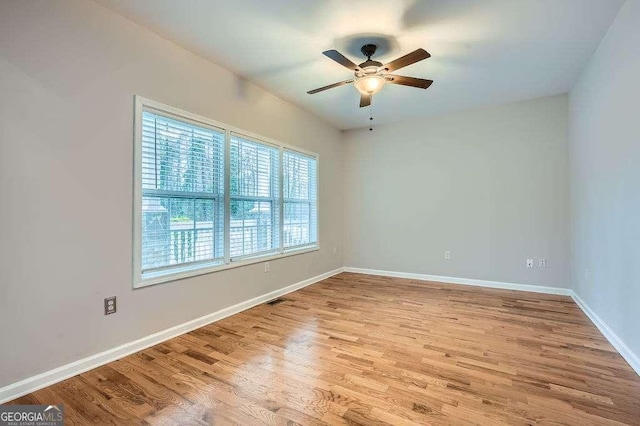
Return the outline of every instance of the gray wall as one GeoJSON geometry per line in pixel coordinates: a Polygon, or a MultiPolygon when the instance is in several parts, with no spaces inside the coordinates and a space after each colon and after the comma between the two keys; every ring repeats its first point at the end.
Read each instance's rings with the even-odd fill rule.
{"type": "Polygon", "coordinates": [[[333,245],[342,253],[342,177],[340,132],[311,115],[241,80],[223,69],[183,49],[91,1],[0,1],[0,224],[0,340],[1,344],[0,387],[18,380],[116,346],[342,266],[341,255],[331,255],[333,245]],[[320,231],[321,251],[273,261],[268,275],[259,264],[132,291],[132,238],[133,98],[134,93],[300,147],[320,154],[320,231]],[[103,297],[118,295],[118,314],[106,317],[102,313],[103,297]]]}
{"type": "Polygon", "coordinates": [[[502,106],[455,113],[377,127],[371,133],[368,129],[345,132],[344,191],[345,266],[569,288],[569,201],[567,129],[567,96],[562,95],[502,106]],[[536,258],[536,268],[526,269],[526,258],[536,258]],[[537,258],[547,258],[547,269],[538,268],[537,258]],[[444,260],[444,250],[452,251],[452,260],[444,260]]]}
{"type": "Polygon", "coordinates": [[[640,1],[627,1],[610,29],[570,94],[569,125],[572,214],[573,287],[576,292],[589,306],[625,343],[640,358],[640,239],[640,57],[640,1]]]}

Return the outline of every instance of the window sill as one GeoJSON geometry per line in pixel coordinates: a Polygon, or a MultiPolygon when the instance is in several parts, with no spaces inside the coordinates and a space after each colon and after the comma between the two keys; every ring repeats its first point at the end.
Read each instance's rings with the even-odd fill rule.
{"type": "Polygon", "coordinates": [[[154,285],[183,279],[196,276],[222,271],[283,258],[312,252],[320,250],[319,244],[314,246],[299,247],[288,250],[285,249],[283,253],[271,254],[260,256],[244,258],[227,264],[221,263],[194,266],[190,268],[175,268],[177,269],[149,274],[145,277],[134,279],[134,289],[138,289],[154,285]]]}

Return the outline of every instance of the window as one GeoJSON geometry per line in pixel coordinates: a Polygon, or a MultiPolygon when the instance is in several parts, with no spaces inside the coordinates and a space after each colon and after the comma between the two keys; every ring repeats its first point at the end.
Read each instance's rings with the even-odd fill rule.
{"type": "Polygon", "coordinates": [[[136,96],[134,247],[134,288],[318,249],[317,192],[317,156],[201,117],[136,96]]]}
{"type": "Polygon", "coordinates": [[[224,218],[224,131],[174,119],[162,114],[144,110],[142,114],[142,233],[141,274],[156,272],[180,265],[184,266],[197,263],[222,261],[224,257],[223,244],[224,218]]]}
{"type": "Polygon", "coordinates": [[[283,154],[283,206],[284,210],[283,229],[284,248],[293,248],[307,245],[317,242],[316,177],[316,158],[293,151],[285,150],[283,154]]]}
{"type": "Polygon", "coordinates": [[[232,133],[230,151],[230,251],[231,259],[235,260],[243,257],[271,253],[279,249],[279,179],[278,164],[279,148],[251,140],[232,133]]]}

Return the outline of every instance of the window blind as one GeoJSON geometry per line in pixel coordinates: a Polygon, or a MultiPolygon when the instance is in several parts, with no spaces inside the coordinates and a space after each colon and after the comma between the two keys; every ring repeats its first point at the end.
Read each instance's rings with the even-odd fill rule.
{"type": "Polygon", "coordinates": [[[208,127],[188,120],[180,120],[145,109],[142,113],[142,206],[141,265],[143,274],[164,269],[200,263],[224,260],[224,152],[225,134],[222,130],[208,127]]]}
{"type": "Polygon", "coordinates": [[[278,251],[280,246],[279,239],[280,206],[279,193],[279,151],[277,147],[253,140],[232,132],[230,142],[230,252],[231,260],[237,260],[244,257],[253,256],[278,251]]]}
{"type": "Polygon", "coordinates": [[[317,163],[316,158],[293,151],[284,150],[283,155],[283,244],[285,248],[289,248],[313,244],[317,242],[317,175],[316,171],[317,163]]]}

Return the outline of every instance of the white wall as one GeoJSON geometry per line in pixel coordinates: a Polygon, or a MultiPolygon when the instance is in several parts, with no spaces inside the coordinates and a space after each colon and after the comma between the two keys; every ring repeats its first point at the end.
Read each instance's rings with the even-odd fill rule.
{"type": "Polygon", "coordinates": [[[0,1],[0,290],[0,387],[30,376],[342,266],[342,255],[332,256],[332,246],[342,249],[342,177],[340,133],[307,113],[255,87],[242,82],[232,74],[90,1],[0,1]],[[274,261],[268,275],[259,264],[132,291],[132,247],[133,94],[139,95],[320,153],[320,229],[321,251],[274,261]],[[105,317],[102,312],[103,297],[118,296],[118,314],[105,317]]]}
{"type": "Polygon", "coordinates": [[[368,129],[345,132],[344,191],[345,266],[560,287],[569,287],[569,216],[567,122],[567,96],[562,95],[496,107],[461,112],[377,127],[370,133],[368,129]],[[526,258],[547,258],[549,267],[526,269],[526,258]],[[444,250],[452,251],[452,260],[444,260],[444,250]]]}
{"type": "Polygon", "coordinates": [[[574,290],[589,306],[624,342],[640,358],[640,240],[640,41],[640,1],[633,0],[626,2],[615,21],[570,94],[569,112],[570,168],[571,172],[573,281],[574,290]]]}

